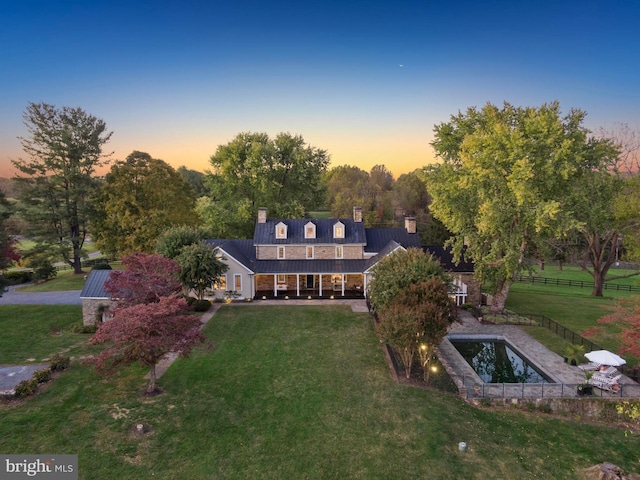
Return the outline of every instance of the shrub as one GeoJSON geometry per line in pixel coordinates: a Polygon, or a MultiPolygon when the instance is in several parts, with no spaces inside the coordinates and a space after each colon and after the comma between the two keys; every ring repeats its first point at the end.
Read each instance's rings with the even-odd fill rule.
{"type": "Polygon", "coordinates": [[[46,258],[40,257],[32,260],[30,264],[33,269],[34,280],[41,281],[45,281],[54,278],[57,274],[57,270],[50,260],[46,258]]]}
{"type": "Polygon", "coordinates": [[[60,354],[56,354],[51,358],[50,363],[50,367],[51,371],[61,371],[69,367],[70,362],[70,358],[66,356],[60,354]]]}
{"type": "Polygon", "coordinates": [[[185,299],[187,303],[189,306],[193,306],[193,305],[197,300],[195,297],[187,296],[186,295],[185,299]]]}
{"type": "Polygon", "coordinates": [[[541,404],[538,408],[539,411],[543,413],[550,414],[552,413],[552,408],[550,405],[546,404],[541,404]]]}
{"type": "Polygon", "coordinates": [[[95,265],[94,265],[91,270],[112,270],[112,267],[107,263],[99,263],[95,265]]]}
{"type": "Polygon", "coordinates": [[[2,275],[3,279],[7,285],[17,285],[25,283],[33,282],[33,271],[29,270],[21,270],[23,271],[7,272],[2,275]]]}
{"type": "Polygon", "coordinates": [[[206,312],[211,306],[211,302],[208,300],[195,300],[192,304],[194,311],[199,312],[206,312]]]}
{"type": "Polygon", "coordinates": [[[39,383],[43,383],[49,381],[51,378],[51,370],[46,368],[44,368],[39,370],[35,371],[32,378],[36,380],[38,384],[39,383]]]}
{"type": "Polygon", "coordinates": [[[86,325],[81,324],[77,325],[72,326],[72,332],[75,333],[88,334],[92,334],[96,332],[98,327],[96,324],[92,325],[86,325]]]}
{"type": "Polygon", "coordinates": [[[32,395],[37,391],[38,382],[35,378],[31,378],[33,379],[21,381],[14,389],[15,397],[19,398],[23,398],[32,395]]]}

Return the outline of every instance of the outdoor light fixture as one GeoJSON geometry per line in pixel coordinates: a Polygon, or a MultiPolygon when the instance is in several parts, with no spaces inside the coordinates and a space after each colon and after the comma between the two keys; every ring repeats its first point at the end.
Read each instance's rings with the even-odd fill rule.
{"type": "Polygon", "coordinates": [[[262,300],[266,300],[266,296],[262,296],[262,300]]]}
{"type": "Polygon", "coordinates": [[[308,300],[311,300],[313,298],[310,296],[308,296],[308,300]]]}

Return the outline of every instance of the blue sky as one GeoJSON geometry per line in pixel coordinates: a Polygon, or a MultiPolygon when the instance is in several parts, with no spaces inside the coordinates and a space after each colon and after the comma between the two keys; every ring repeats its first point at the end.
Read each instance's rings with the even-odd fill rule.
{"type": "Polygon", "coordinates": [[[333,165],[352,164],[368,170],[375,164],[384,164],[397,176],[433,161],[431,146],[433,126],[461,110],[490,103],[535,106],[558,99],[565,112],[574,107],[588,111],[586,125],[593,130],[620,122],[640,130],[639,1],[401,1],[261,2],[173,1],[0,1],[0,177],[16,174],[9,161],[22,156],[18,136],[26,134],[21,117],[29,101],[81,108],[105,120],[114,134],[107,148],[120,160],[136,149],[172,163],[203,171],[215,149],[243,131],[264,131],[272,135],[282,131],[301,134],[309,144],[328,150],[333,165]]]}

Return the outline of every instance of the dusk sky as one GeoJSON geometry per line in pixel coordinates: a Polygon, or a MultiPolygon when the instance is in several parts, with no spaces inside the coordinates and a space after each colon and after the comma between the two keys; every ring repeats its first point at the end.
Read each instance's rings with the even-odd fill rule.
{"type": "Polygon", "coordinates": [[[507,101],[517,106],[536,106],[558,99],[565,114],[572,106],[589,112],[585,125],[592,130],[622,122],[636,130],[640,129],[640,2],[611,0],[551,1],[340,1],[320,2],[224,1],[60,1],[0,0],[0,177],[17,174],[10,161],[23,155],[18,137],[27,135],[21,117],[29,101],[81,108],[103,119],[114,133],[106,151],[114,151],[113,159],[123,159],[134,150],[144,151],[173,165],[204,171],[218,145],[227,143],[240,132],[300,133],[309,144],[329,151],[333,166],[348,164],[368,170],[375,164],[384,164],[397,176],[432,162],[433,126],[470,107],[507,101]]]}

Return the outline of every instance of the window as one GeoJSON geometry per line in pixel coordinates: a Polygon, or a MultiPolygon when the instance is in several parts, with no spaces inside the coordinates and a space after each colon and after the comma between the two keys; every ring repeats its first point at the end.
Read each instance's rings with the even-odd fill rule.
{"type": "Polygon", "coordinates": [[[283,246],[278,246],[277,249],[277,259],[285,259],[285,247],[283,246]]]}
{"type": "Polygon", "coordinates": [[[234,277],[234,289],[237,293],[238,292],[242,291],[242,275],[240,274],[235,274],[234,277]]]}
{"type": "Polygon", "coordinates": [[[308,222],[305,226],[305,238],[316,238],[316,226],[312,222],[308,222]]]}
{"type": "Polygon", "coordinates": [[[226,275],[221,275],[214,283],[214,287],[213,285],[214,290],[217,290],[226,291],[227,287],[226,275]]]}
{"type": "Polygon", "coordinates": [[[286,275],[282,274],[278,274],[277,277],[277,283],[280,284],[285,284],[286,282],[286,275]]]}
{"type": "Polygon", "coordinates": [[[345,234],[344,224],[340,223],[342,222],[338,222],[333,226],[334,238],[344,238],[345,234]]]}
{"type": "Polygon", "coordinates": [[[313,259],[314,257],[314,247],[312,246],[307,246],[306,249],[306,258],[309,259],[313,259]]]}
{"type": "Polygon", "coordinates": [[[287,237],[287,225],[282,222],[281,222],[276,225],[276,238],[279,239],[286,239],[287,237]]]}
{"type": "Polygon", "coordinates": [[[342,259],[343,257],[343,247],[341,246],[336,246],[335,249],[335,258],[338,259],[342,259]]]}

